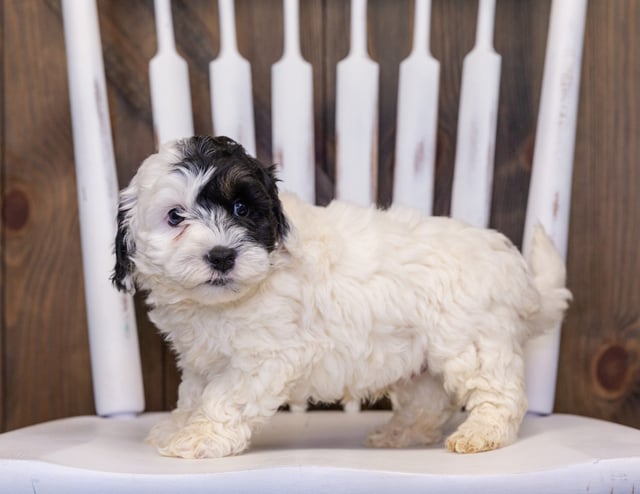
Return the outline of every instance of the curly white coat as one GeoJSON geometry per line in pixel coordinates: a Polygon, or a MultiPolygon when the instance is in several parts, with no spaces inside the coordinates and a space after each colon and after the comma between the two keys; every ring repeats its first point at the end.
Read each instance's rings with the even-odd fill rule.
{"type": "Polygon", "coordinates": [[[124,202],[135,203],[129,222],[135,246],[136,283],[149,292],[150,318],[175,348],[182,375],[177,410],[150,432],[149,440],[164,455],[187,457],[218,457],[243,452],[249,445],[252,432],[286,402],[329,401],[391,395],[395,411],[390,423],[369,435],[372,446],[400,447],[440,441],[441,429],[454,413],[464,406],[469,417],[445,442],[455,452],[474,452],[498,448],[514,441],[526,408],[523,372],[523,345],[527,339],[553,327],[562,318],[571,294],[564,287],[566,269],[545,233],[538,228],[528,264],[508,239],[495,231],[474,228],[454,219],[425,217],[415,211],[395,206],[385,211],[335,201],[325,208],[311,206],[288,194],[280,195],[291,230],[272,253],[242,242],[242,231],[220,227],[220,218],[192,224],[177,236],[161,220],[171,204],[192,202],[207,177],[170,174],[168,165],[176,153],[169,148],[148,159],[122,197],[124,202]],[[235,287],[200,286],[209,269],[201,260],[203,253],[222,242],[241,249],[234,269],[235,287]]]}

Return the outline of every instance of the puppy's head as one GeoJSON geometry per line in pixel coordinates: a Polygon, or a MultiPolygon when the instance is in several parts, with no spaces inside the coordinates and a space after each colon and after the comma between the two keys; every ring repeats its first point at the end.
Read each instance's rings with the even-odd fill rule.
{"type": "Polygon", "coordinates": [[[245,153],[241,145],[226,137],[197,136],[168,144],[144,161],[129,186],[121,192],[118,217],[118,228],[115,243],[116,263],[112,279],[118,289],[132,291],[137,286],[150,292],[155,303],[177,303],[188,301],[212,305],[237,299],[268,276],[270,265],[269,254],[275,250],[289,230],[278,195],[273,167],[266,167],[245,153]]]}

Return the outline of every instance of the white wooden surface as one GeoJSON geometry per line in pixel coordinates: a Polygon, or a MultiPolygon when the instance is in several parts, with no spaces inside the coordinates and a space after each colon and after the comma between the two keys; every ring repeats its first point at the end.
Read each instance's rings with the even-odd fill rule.
{"type": "Polygon", "coordinates": [[[572,416],[526,417],[521,432],[521,439],[511,447],[476,455],[456,455],[438,447],[397,450],[369,449],[361,446],[368,432],[388,419],[389,412],[365,412],[353,415],[336,412],[312,412],[305,414],[278,414],[270,424],[257,434],[249,451],[241,456],[210,460],[187,460],[161,457],[142,441],[150,427],[162,414],[147,414],[132,420],[110,420],[93,417],[79,417],[52,422],[0,435],[0,492],[50,494],[84,492],[130,492],[158,494],[172,492],[292,492],[365,493],[377,492],[404,493],[422,492],[561,493],[587,492],[591,493],[630,492],[640,484],[640,431],[602,421],[572,416]]]}

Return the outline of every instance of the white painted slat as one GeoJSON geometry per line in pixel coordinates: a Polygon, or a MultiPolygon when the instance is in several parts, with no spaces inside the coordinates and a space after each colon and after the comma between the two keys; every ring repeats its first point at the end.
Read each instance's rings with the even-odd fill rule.
{"type": "Polygon", "coordinates": [[[478,227],[486,227],[489,223],[490,208],[493,178],[495,143],[500,80],[501,58],[493,49],[495,0],[479,0],[477,29],[475,46],[464,59],[458,125],[451,212],[452,217],[464,220],[478,227]]]}
{"type": "Polygon", "coordinates": [[[337,64],[336,107],[336,198],[367,206],[375,202],[377,187],[377,146],[378,124],[378,80],[379,66],[367,56],[366,24],[367,20],[366,9],[367,5],[366,0],[351,0],[351,43],[349,55],[337,64]]]}
{"type": "Polygon", "coordinates": [[[406,205],[418,209],[428,216],[432,213],[434,178],[434,167],[436,152],[437,122],[440,64],[430,53],[429,42],[431,11],[431,0],[416,0],[415,5],[414,31],[412,52],[400,65],[398,97],[397,130],[395,157],[393,203],[406,205]]]}
{"type": "MultiPolygon", "coordinates": [[[[367,207],[376,201],[377,189],[377,148],[378,126],[378,87],[379,65],[369,58],[367,51],[367,0],[351,0],[350,36],[351,40],[350,51],[347,57],[337,64],[336,103],[336,198],[367,207]]],[[[360,404],[356,399],[344,403],[344,410],[348,413],[359,412],[360,404]]]]}
{"type": "Polygon", "coordinates": [[[63,0],[62,5],[72,119],[72,124],[78,193],[84,278],[94,396],[97,414],[105,416],[134,414],[144,409],[144,396],[134,308],[131,296],[117,292],[109,280],[115,263],[113,246],[116,230],[118,187],[111,132],[97,11],[95,0],[63,0]]]}
{"type": "Polygon", "coordinates": [[[283,188],[292,191],[311,204],[315,203],[315,165],[312,68],[310,63],[306,62],[301,55],[299,36],[299,0],[283,0],[285,21],[284,53],[281,59],[273,65],[271,74],[272,80],[272,132],[273,160],[279,167],[279,174],[283,188]]]}
{"type": "Polygon", "coordinates": [[[211,102],[214,134],[224,135],[233,139],[242,144],[248,153],[254,156],[256,152],[254,118],[251,74],[250,63],[240,55],[237,48],[234,0],[218,0],[220,19],[221,45],[219,55],[210,65],[211,102]]]}
{"type": "Polygon", "coordinates": [[[188,69],[186,62],[176,51],[175,44],[170,0],[154,0],[156,27],[158,46],[157,52],[150,62],[149,67],[150,88],[155,141],[157,146],[175,139],[192,136],[194,132],[188,69]]]}
{"type": "MultiPolygon", "coordinates": [[[[566,259],[568,235],[574,151],[582,55],[587,4],[587,0],[553,0],[551,11],[535,145],[523,243],[525,255],[529,255],[534,227],[539,224],[543,226],[564,259],[566,259]]],[[[560,330],[559,325],[554,331],[531,341],[526,348],[526,381],[530,411],[541,413],[551,413],[553,409],[559,352],[560,330]]]]}

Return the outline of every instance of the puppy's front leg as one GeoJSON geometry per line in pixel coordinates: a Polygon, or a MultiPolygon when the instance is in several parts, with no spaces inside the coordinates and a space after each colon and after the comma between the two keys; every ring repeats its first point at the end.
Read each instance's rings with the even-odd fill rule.
{"type": "Polygon", "coordinates": [[[199,374],[192,372],[187,369],[182,369],[182,380],[179,386],[177,408],[173,410],[169,416],[153,426],[145,440],[149,444],[154,446],[160,450],[168,445],[174,435],[186,425],[193,412],[200,406],[204,388],[207,384],[199,374]]]}
{"type": "Polygon", "coordinates": [[[275,414],[279,406],[287,400],[292,384],[296,377],[292,367],[280,361],[261,362],[260,367],[249,371],[230,368],[208,383],[204,389],[200,406],[193,412],[185,425],[173,435],[167,445],[157,449],[162,455],[186,458],[215,458],[237,454],[248,448],[252,433],[256,427],[275,414]]]}

